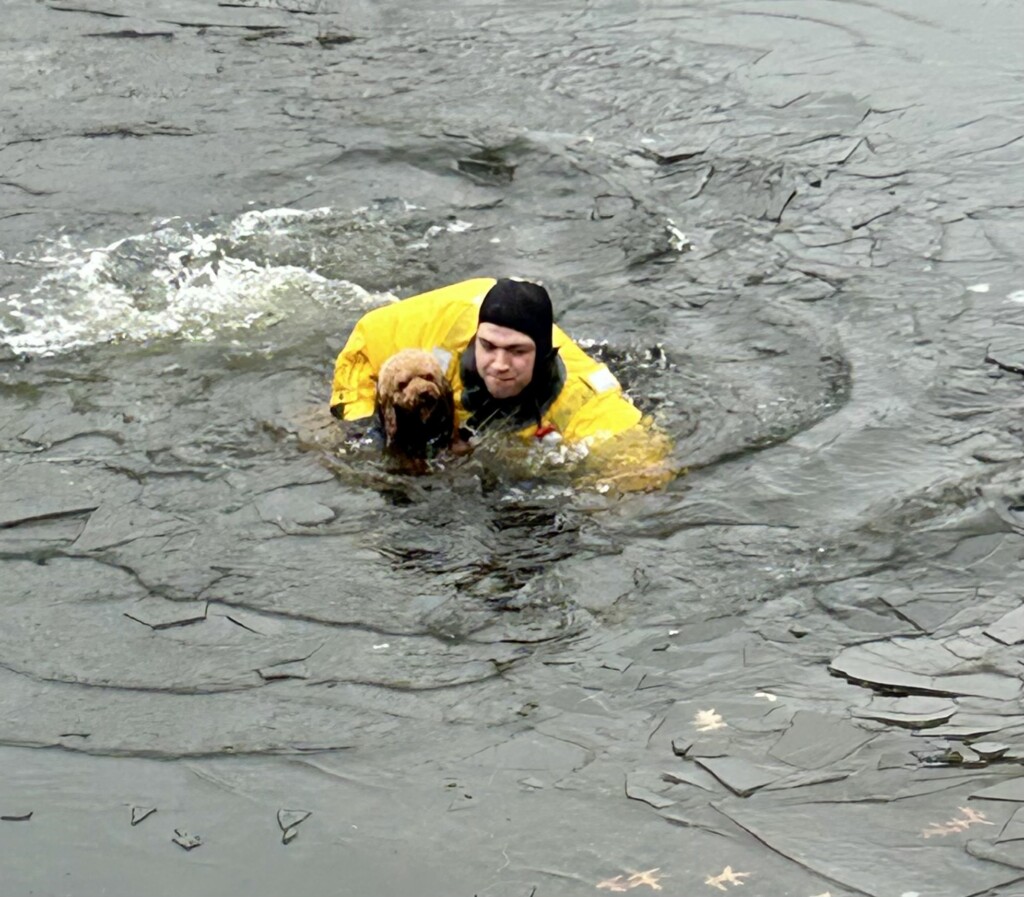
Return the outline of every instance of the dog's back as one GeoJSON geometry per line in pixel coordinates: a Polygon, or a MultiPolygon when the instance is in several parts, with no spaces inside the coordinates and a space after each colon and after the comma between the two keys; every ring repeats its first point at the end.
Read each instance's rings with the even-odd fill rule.
{"type": "Polygon", "coordinates": [[[426,461],[452,445],[457,435],[453,392],[438,361],[429,352],[418,349],[404,349],[387,359],[378,373],[376,394],[377,416],[385,437],[385,449],[392,456],[408,462],[414,468],[425,469],[426,461]]]}

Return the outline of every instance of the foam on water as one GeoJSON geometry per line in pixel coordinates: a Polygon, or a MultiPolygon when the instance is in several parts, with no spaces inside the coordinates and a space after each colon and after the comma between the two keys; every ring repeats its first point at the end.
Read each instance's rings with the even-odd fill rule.
{"type": "MultiPolygon", "coordinates": [[[[316,271],[317,229],[339,224],[350,229],[345,235],[358,240],[359,210],[349,219],[327,208],[304,210],[282,208],[247,212],[221,225],[200,228],[175,218],[160,222],[152,232],[130,236],[100,248],[87,248],[66,237],[52,243],[46,254],[17,263],[45,271],[31,287],[0,299],[0,341],[20,353],[51,355],[90,345],[121,340],[144,341],[159,338],[210,340],[223,331],[270,325],[306,305],[362,309],[396,299],[391,293],[370,291],[347,279],[326,277],[316,271]],[[276,247],[253,258],[253,243],[276,247]]],[[[429,232],[418,238],[423,243],[435,234],[429,232]]],[[[436,229],[457,232],[465,227],[436,229]]]]}

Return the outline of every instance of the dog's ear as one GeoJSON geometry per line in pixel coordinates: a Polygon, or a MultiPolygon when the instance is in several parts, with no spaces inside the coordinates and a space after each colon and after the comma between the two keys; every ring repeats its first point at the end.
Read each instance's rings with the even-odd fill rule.
{"type": "Polygon", "coordinates": [[[398,424],[397,415],[393,401],[388,397],[382,397],[379,401],[378,407],[381,424],[385,434],[386,442],[388,446],[392,445],[398,431],[398,424]]]}
{"type": "Polygon", "coordinates": [[[442,377],[440,385],[441,389],[441,395],[440,402],[446,410],[446,415],[451,424],[452,440],[454,441],[458,435],[458,430],[454,394],[453,389],[446,377],[442,377]]]}

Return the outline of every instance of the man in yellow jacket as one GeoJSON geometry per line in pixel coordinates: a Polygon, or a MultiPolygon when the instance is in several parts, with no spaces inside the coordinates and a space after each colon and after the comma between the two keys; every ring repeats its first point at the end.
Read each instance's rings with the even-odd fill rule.
{"type": "Polygon", "coordinates": [[[369,311],[358,321],[336,362],[330,404],[333,415],[350,421],[374,415],[376,376],[386,359],[402,348],[422,348],[435,354],[454,391],[458,426],[475,434],[494,430],[513,431],[526,441],[563,442],[585,452],[608,455],[618,469],[605,471],[622,488],[650,488],[672,477],[666,459],[670,444],[623,394],[620,385],[606,366],[590,358],[553,323],[552,304],[544,287],[521,280],[478,278],[449,286],[369,311]]]}

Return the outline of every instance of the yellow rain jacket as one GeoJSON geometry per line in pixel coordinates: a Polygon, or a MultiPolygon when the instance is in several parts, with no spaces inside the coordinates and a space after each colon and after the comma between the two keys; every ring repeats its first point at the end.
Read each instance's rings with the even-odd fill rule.
{"type": "MultiPolygon", "coordinates": [[[[461,404],[462,390],[460,358],[476,334],[480,303],[496,280],[477,277],[368,311],[356,324],[335,364],[330,406],[333,413],[347,421],[371,417],[375,411],[376,375],[386,359],[402,348],[418,348],[430,351],[438,358],[454,391],[458,425],[464,424],[470,414],[461,404]]],[[[630,459],[644,466],[664,462],[670,444],[661,434],[652,441],[649,422],[623,394],[619,383],[607,366],[590,358],[556,325],[551,339],[566,370],[565,383],[545,412],[540,425],[531,425],[519,432],[519,436],[528,442],[556,431],[567,444],[583,443],[590,449],[637,428],[630,459]],[[643,446],[644,458],[635,458],[635,446],[643,446]]]]}

